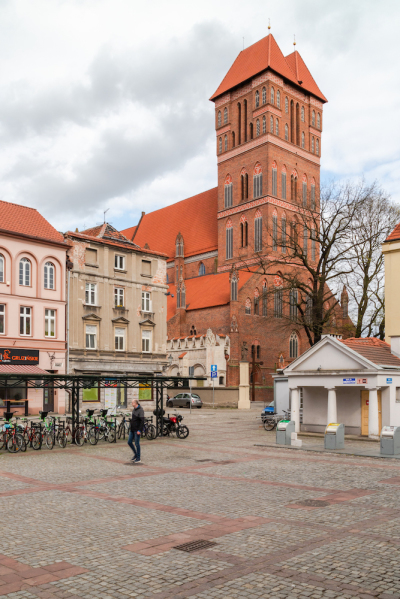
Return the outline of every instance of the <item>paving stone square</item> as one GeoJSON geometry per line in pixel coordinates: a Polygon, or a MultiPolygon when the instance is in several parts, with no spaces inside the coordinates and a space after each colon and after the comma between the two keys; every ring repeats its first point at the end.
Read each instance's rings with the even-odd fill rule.
{"type": "MultiPolygon", "coordinates": [[[[264,432],[256,411],[203,410],[192,413],[183,409],[184,422],[191,429],[188,439],[165,438],[142,442],[142,464],[133,464],[126,442],[48,449],[13,455],[0,453],[0,501],[4,517],[0,545],[0,596],[13,598],[166,599],[174,597],[208,599],[377,597],[384,599],[400,597],[400,461],[275,447],[275,432],[264,432]],[[177,545],[201,540],[214,541],[214,546],[188,553],[175,549],[177,545]]],[[[378,445],[356,440],[345,443],[359,453],[367,445],[377,450],[378,445]]],[[[321,440],[310,438],[306,444],[317,447],[321,440]]]]}

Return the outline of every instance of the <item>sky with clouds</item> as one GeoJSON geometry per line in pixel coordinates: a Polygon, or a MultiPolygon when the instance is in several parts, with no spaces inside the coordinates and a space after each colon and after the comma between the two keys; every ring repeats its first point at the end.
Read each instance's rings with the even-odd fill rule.
{"type": "Polygon", "coordinates": [[[247,47],[266,35],[269,17],[275,37],[285,56],[293,51],[293,37],[296,33],[297,48],[329,102],[324,109],[324,129],[322,147],[322,178],[375,177],[400,204],[400,78],[398,74],[398,23],[400,19],[399,0],[278,0],[249,0],[244,4],[236,0],[204,0],[200,3],[177,0],[154,0],[145,3],[131,0],[0,0],[0,199],[35,207],[60,230],[89,227],[103,221],[103,211],[108,209],[107,220],[119,229],[135,224],[142,210],[148,212],[217,186],[213,103],[208,101],[245,43],[247,47]]]}

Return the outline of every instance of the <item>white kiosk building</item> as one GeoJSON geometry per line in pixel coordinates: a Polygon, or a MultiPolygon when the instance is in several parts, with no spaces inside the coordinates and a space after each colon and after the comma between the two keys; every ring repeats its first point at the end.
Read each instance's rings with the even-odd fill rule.
{"type": "Polygon", "coordinates": [[[284,369],[284,376],[288,378],[291,401],[291,419],[296,422],[296,432],[323,432],[327,424],[337,422],[345,424],[345,434],[363,435],[378,439],[383,425],[400,426],[400,359],[386,342],[373,338],[352,338],[344,340],[325,335],[321,340],[284,369]]]}

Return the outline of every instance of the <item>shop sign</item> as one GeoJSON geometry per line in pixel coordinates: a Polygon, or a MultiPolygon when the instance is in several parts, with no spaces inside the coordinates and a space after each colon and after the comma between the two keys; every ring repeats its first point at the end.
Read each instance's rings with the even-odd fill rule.
{"type": "Polygon", "coordinates": [[[12,348],[0,348],[0,365],[3,364],[24,365],[31,364],[39,364],[39,350],[27,350],[12,348]]]}
{"type": "Polygon", "coordinates": [[[356,379],[354,378],[343,378],[343,384],[354,384],[356,383],[356,379]]]}
{"type": "Polygon", "coordinates": [[[392,378],[386,378],[386,383],[388,384],[392,384],[393,380],[392,378]]]}

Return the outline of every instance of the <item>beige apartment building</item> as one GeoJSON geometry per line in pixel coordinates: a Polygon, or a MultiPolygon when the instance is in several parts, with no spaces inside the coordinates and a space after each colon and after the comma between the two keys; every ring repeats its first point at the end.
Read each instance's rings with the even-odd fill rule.
{"type": "Polygon", "coordinates": [[[384,255],[385,267],[385,341],[390,344],[394,353],[400,356],[400,312],[399,308],[400,288],[400,222],[385,241],[382,246],[382,251],[384,255]]]}
{"type": "Polygon", "coordinates": [[[114,375],[161,374],[166,365],[167,311],[166,256],[135,244],[107,223],[81,232],[67,232],[64,237],[72,245],[69,251],[70,267],[67,286],[69,290],[69,317],[67,325],[67,335],[69,339],[69,374],[100,374],[109,378],[109,387],[102,389],[93,388],[83,391],[82,399],[86,407],[104,407],[127,406],[133,397],[143,400],[152,400],[152,390],[146,387],[129,390],[115,386],[114,375]]]}

